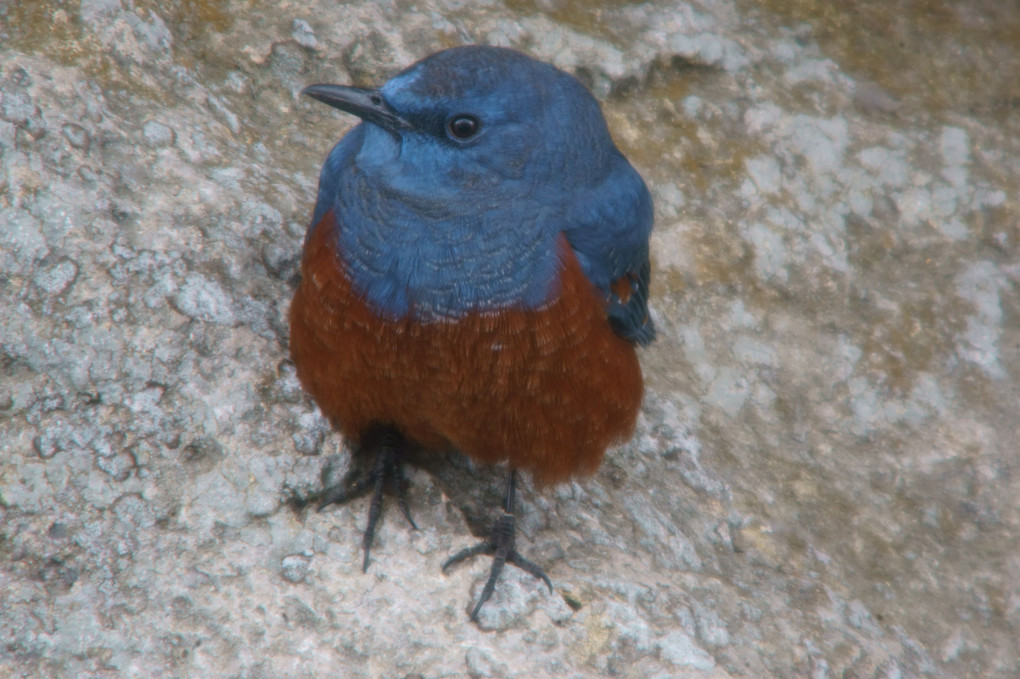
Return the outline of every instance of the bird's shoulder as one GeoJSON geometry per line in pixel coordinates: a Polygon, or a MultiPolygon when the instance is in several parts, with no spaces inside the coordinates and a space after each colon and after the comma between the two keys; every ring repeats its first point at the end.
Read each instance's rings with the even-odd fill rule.
{"type": "Polygon", "coordinates": [[[639,344],[647,344],[655,338],[654,325],[648,313],[648,295],[650,280],[649,242],[654,217],[652,199],[644,182],[634,168],[620,155],[618,160],[602,182],[585,192],[582,198],[574,202],[567,215],[567,226],[564,233],[589,279],[607,300],[609,321],[618,335],[639,344]]]}
{"type": "Polygon", "coordinates": [[[361,146],[364,135],[364,123],[358,125],[340,139],[329,152],[320,172],[316,203],[306,238],[310,236],[312,231],[323,219],[327,212],[334,209],[343,172],[353,164],[354,158],[361,146]]]}

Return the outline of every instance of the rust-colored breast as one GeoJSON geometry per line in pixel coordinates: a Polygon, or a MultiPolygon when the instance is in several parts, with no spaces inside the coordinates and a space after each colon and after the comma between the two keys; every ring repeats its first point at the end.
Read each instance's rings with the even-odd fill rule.
{"type": "Polygon", "coordinates": [[[492,463],[507,461],[512,468],[529,470],[539,484],[556,483],[576,474],[592,473],[609,445],[627,440],[633,430],[642,397],[642,376],[633,346],[612,332],[604,306],[564,239],[561,244],[561,293],[542,309],[470,314],[459,320],[423,323],[405,319],[394,322],[377,317],[353,289],[337,255],[333,216],[328,213],[307,241],[302,268],[303,278],[291,306],[291,351],[300,380],[328,417],[355,443],[372,425],[391,424],[426,448],[454,447],[479,460],[492,463]]]}

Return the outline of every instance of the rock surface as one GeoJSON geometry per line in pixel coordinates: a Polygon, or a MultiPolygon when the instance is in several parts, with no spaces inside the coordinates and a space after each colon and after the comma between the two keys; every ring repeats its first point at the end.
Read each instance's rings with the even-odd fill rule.
{"type": "Polygon", "coordinates": [[[94,0],[0,4],[0,676],[409,677],[841,677],[1014,677],[1020,675],[1015,639],[1020,638],[1020,300],[1020,114],[1020,7],[1005,2],[624,2],[386,3],[94,0]],[[303,85],[318,81],[376,83],[429,52],[467,41],[514,46],[578,74],[602,101],[615,137],[647,179],[656,199],[653,308],[661,339],[642,354],[648,389],[639,432],[591,478],[544,492],[524,486],[521,547],[551,575],[556,592],[513,568],[475,626],[466,617],[488,571],[482,560],[440,574],[444,557],[475,540],[499,493],[498,473],[451,458],[412,475],[416,532],[389,506],[367,575],[361,573],[360,536],[368,508],[363,502],[319,514],[304,505],[352,465],[348,452],[300,389],[287,358],[286,314],[320,161],[352,120],[297,96],[303,85]]]}

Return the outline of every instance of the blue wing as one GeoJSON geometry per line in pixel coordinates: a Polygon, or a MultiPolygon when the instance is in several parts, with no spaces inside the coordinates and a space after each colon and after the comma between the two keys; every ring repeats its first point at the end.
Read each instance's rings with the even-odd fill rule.
{"type": "Polygon", "coordinates": [[[644,346],[655,338],[655,328],[647,310],[650,274],[649,239],[653,221],[653,207],[651,197],[642,179],[621,154],[605,180],[591,189],[585,200],[576,201],[568,214],[568,227],[564,232],[589,279],[607,297],[609,322],[617,334],[644,346]]]}

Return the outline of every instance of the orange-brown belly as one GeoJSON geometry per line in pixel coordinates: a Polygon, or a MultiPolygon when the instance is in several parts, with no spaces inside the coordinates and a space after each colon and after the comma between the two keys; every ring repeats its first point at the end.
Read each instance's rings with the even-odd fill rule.
{"type": "Polygon", "coordinates": [[[541,309],[475,313],[453,321],[384,320],[374,313],[354,291],[337,255],[332,217],[328,214],[306,243],[300,286],[291,306],[291,352],[301,382],[327,416],[355,443],[374,425],[391,425],[426,448],[454,447],[479,460],[492,463],[507,461],[512,468],[529,470],[539,484],[560,482],[572,475],[594,472],[607,447],[631,436],[642,397],[642,375],[632,344],[612,333],[603,304],[564,240],[562,244],[562,266],[560,294],[541,309]]]}

